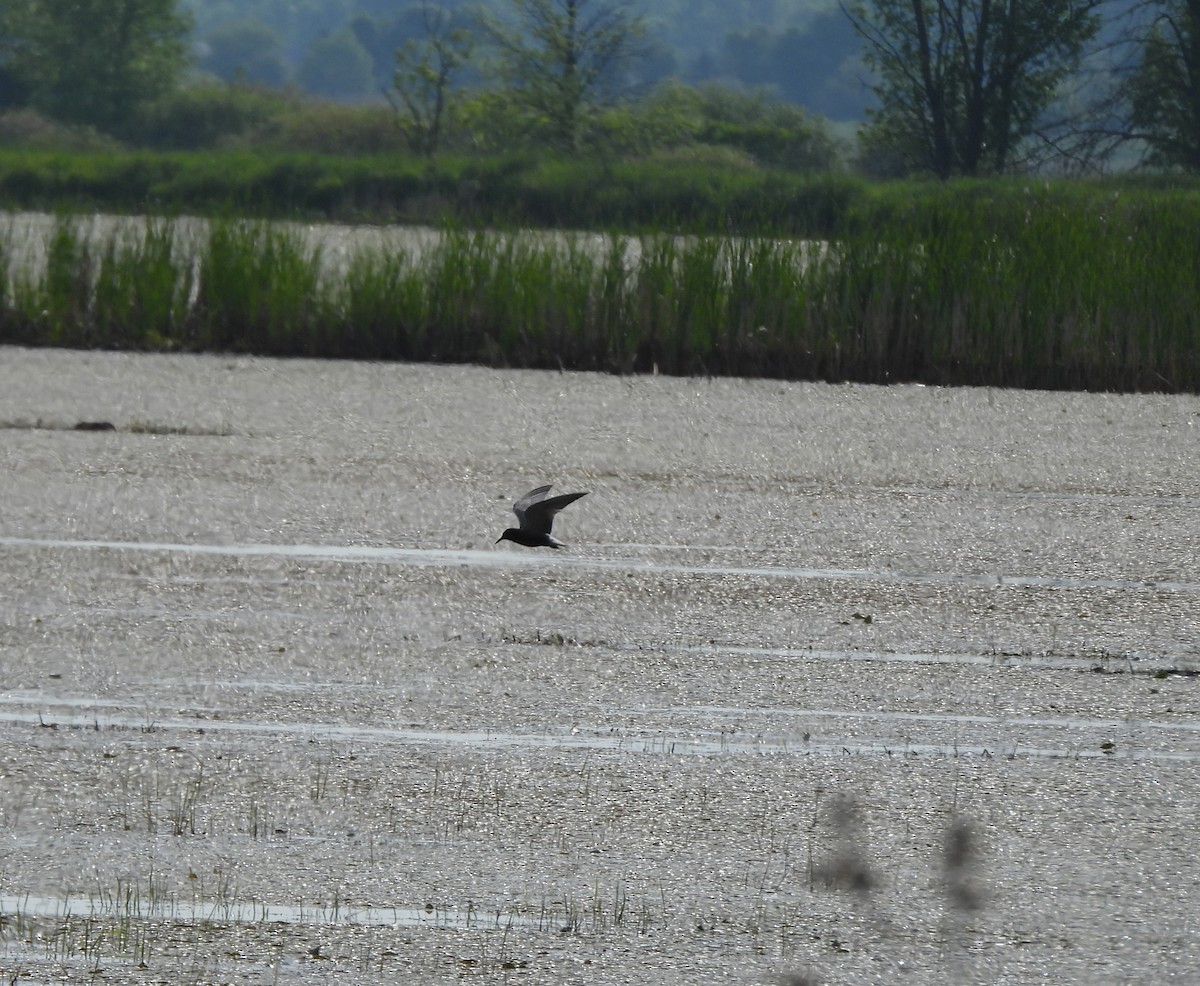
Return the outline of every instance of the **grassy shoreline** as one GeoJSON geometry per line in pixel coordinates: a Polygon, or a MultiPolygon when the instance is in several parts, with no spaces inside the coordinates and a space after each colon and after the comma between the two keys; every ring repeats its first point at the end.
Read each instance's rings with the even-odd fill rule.
{"type": "MultiPolygon", "coordinates": [[[[242,219],[214,219],[191,251],[180,249],[176,219],[146,219],[142,235],[88,238],[65,216],[47,237],[45,275],[34,277],[22,265],[16,243],[0,243],[0,343],[195,351],[226,350],[285,356],[482,363],[506,366],[843,380],[1106,390],[1200,391],[1200,185],[1186,182],[1017,182],[867,185],[830,177],[824,192],[790,213],[786,196],[777,198],[774,222],[726,222],[726,230],[706,232],[701,213],[719,214],[725,203],[716,192],[688,207],[694,221],[648,227],[667,231],[589,240],[448,226],[432,249],[358,247],[334,276],[322,274],[321,249],[289,227],[242,219]],[[782,235],[781,226],[823,241],[821,247],[782,235]]],[[[543,201],[583,192],[566,180],[543,201]]],[[[596,200],[618,192],[600,187],[596,200]]]]}
{"type": "Polygon", "coordinates": [[[862,197],[866,184],[849,176],[800,174],[754,167],[728,167],[668,159],[633,161],[536,157],[445,157],[429,160],[387,155],[348,157],[331,155],[237,151],[196,153],[20,151],[0,147],[0,209],[60,212],[94,212],[382,223],[445,223],[480,226],[721,232],[735,226],[740,232],[785,235],[830,236],[852,203],[862,197]]]}

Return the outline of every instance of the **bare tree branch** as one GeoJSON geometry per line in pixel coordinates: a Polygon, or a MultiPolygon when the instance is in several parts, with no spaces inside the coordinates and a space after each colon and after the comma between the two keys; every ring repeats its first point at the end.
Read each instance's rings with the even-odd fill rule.
{"type": "Polygon", "coordinates": [[[514,18],[510,23],[492,19],[487,30],[500,57],[501,75],[535,121],[546,128],[555,142],[569,151],[579,149],[586,120],[597,108],[613,100],[623,88],[620,72],[622,65],[645,55],[646,21],[620,0],[511,0],[514,18]]]}
{"type": "Polygon", "coordinates": [[[900,156],[912,169],[929,171],[940,177],[1006,170],[1019,160],[1021,145],[1034,137],[1058,87],[1078,65],[1085,44],[1096,34],[1099,24],[1097,10],[1105,0],[844,0],[843,9],[867,46],[865,60],[876,73],[875,90],[880,106],[872,112],[866,138],[875,146],[900,156]]]}

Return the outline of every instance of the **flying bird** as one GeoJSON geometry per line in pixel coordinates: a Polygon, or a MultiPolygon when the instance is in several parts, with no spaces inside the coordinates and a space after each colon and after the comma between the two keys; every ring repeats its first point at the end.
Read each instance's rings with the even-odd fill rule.
{"type": "Polygon", "coordinates": [[[507,540],[529,547],[541,547],[562,548],[566,545],[551,535],[552,524],[556,514],[571,503],[588,494],[584,491],[546,498],[552,485],[546,485],[530,491],[516,501],[512,509],[519,521],[519,527],[506,529],[496,543],[507,540]]]}

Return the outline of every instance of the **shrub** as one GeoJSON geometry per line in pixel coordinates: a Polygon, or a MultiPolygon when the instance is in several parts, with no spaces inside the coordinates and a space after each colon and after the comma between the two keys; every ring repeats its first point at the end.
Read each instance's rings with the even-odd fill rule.
{"type": "Polygon", "coordinates": [[[288,101],[283,94],[246,85],[213,83],[203,83],[178,89],[144,106],[130,129],[130,139],[141,146],[162,150],[203,150],[231,144],[258,130],[285,111],[288,101]]]}
{"type": "Polygon", "coordinates": [[[91,152],[113,151],[121,146],[116,139],[99,133],[92,128],[61,123],[50,119],[31,109],[18,109],[0,113],[0,145],[31,150],[57,150],[91,152]]]}

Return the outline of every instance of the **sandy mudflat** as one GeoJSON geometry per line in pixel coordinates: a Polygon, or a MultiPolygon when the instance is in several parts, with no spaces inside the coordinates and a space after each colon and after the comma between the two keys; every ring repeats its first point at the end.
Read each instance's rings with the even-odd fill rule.
{"type": "Polygon", "coordinates": [[[814,983],[1151,983],[1200,981],[1200,468],[1200,399],[505,372],[470,368],[35,351],[0,348],[0,971],[20,982],[697,984],[782,982],[790,974],[814,983]],[[516,495],[541,483],[588,491],[555,525],[571,550],[554,554],[495,544],[516,495]],[[972,834],[959,866],[943,845],[958,824],[972,834]]]}

